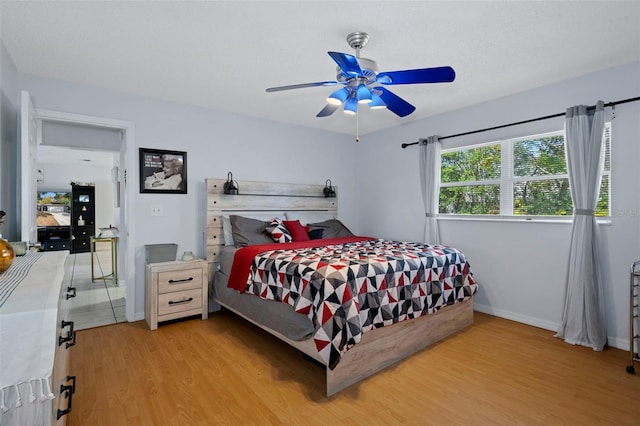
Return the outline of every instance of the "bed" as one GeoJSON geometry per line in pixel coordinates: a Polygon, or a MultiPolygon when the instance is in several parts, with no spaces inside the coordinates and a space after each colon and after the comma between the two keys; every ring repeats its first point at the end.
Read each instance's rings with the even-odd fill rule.
{"type": "Polygon", "coordinates": [[[355,236],[337,220],[337,198],[323,196],[324,186],[243,181],[239,182],[240,194],[228,195],[223,193],[224,179],[206,179],[207,203],[206,251],[209,264],[211,312],[221,306],[244,318],[299,350],[325,367],[327,396],[332,395],[421,350],[473,324],[473,295],[477,288],[463,254],[452,248],[355,236]],[[276,243],[273,239],[280,237],[277,222],[271,223],[271,237],[263,232],[252,234],[254,226],[267,224],[276,217],[307,226],[310,235],[324,227],[322,239],[276,243]],[[331,282],[330,290],[324,290],[318,303],[318,292],[309,295],[309,276],[317,277],[318,271],[308,272],[310,264],[326,266],[326,258],[336,252],[340,258],[331,261],[345,264],[331,265],[331,279],[324,277],[322,282],[331,282]],[[379,293],[384,302],[397,302],[391,310],[407,320],[400,321],[391,318],[378,299],[372,300],[362,289],[373,287],[373,295],[379,293]],[[424,294],[404,304],[396,298],[396,287],[420,292],[429,288],[429,297],[424,294]],[[411,281],[412,287],[387,286],[388,282],[405,279],[411,281]],[[344,305],[351,288],[355,302],[344,305]],[[362,266],[363,262],[375,262],[368,266],[362,266]],[[347,284],[341,280],[358,280],[347,284]],[[433,250],[436,255],[423,254],[433,250]],[[307,262],[303,267],[295,262],[307,262]],[[431,288],[437,294],[431,298],[431,288]],[[429,277],[437,271],[437,277],[429,277]]]}

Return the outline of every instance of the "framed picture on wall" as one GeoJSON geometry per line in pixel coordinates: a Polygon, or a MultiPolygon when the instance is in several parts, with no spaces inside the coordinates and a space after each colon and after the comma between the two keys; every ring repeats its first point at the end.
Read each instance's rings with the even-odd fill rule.
{"type": "Polygon", "coordinates": [[[187,194],[187,156],[186,152],[143,148],[139,148],[140,166],[140,193],[164,193],[187,194]]]}

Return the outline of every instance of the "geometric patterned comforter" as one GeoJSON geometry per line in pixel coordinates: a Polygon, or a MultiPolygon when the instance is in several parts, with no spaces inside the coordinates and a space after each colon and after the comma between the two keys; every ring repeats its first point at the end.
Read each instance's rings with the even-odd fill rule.
{"type": "Polygon", "coordinates": [[[271,250],[255,255],[244,291],[263,298],[288,303],[299,313],[307,315],[316,327],[314,341],[320,355],[331,369],[335,368],[344,352],[360,341],[363,332],[438,311],[441,307],[468,299],[478,290],[465,256],[457,250],[446,246],[373,239],[317,247],[271,250]]]}

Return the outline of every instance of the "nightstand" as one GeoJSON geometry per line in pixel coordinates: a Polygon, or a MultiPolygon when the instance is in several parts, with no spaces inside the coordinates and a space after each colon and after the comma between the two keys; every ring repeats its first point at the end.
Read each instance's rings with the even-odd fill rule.
{"type": "Polygon", "coordinates": [[[156,330],[159,322],[196,315],[201,315],[203,320],[208,318],[208,263],[204,260],[196,260],[192,261],[175,261],[147,264],[145,274],[145,320],[151,330],[156,330]]]}

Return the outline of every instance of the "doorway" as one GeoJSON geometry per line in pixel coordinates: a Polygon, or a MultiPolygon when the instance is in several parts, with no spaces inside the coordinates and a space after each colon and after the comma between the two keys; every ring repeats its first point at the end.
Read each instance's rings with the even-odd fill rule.
{"type": "MultiPolygon", "coordinates": [[[[42,124],[46,122],[61,123],[99,128],[117,129],[120,136],[119,150],[112,152],[115,159],[111,179],[113,181],[114,203],[116,207],[116,215],[119,241],[117,253],[118,281],[125,289],[125,299],[126,303],[125,312],[127,321],[134,321],[142,319],[143,314],[137,315],[135,305],[135,237],[134,233],[135,189],[129,187],[126,177],[127,171],[132,169],[135,162],[133,123],[120,120],[40,109],[36,109],[35,116],[38,126],[38,142],[42,143],[42,124]]],[[[73,146],[66,146],[81,151],[87,148],[77,144],[73,146]]]]}
{"type": "MultiPolygon", "coordinates": [[[[57,140],[53,138],[47,142],[47,132],[43,132],[43,139],[37,150],[37,190],[38,196],[36,225],[38,230],[38,241],[42,251],[72,250],[67,262],[64,287],[75,288],[75,297],[69,303],[68,320],[72,321],[76,330],[126,322],[126,288],[122,281],[118,282],[117,265],[114,261],[117,251],[117,240],[109,240],[115,244],[105,244],[106,239],[118,237],[119,221],[117,202],[117,177],[115,172],[118,168],[119,151],[86,150],[46,144],[57,140]],[[94,245],[94,249],[90,251],[91,239],[75,237],[84,233],[100,237],[94,245]],[[79,195],[83,191],[90,191],[90,195],[83,195],[79,195]],[[78,182],[80,186],[74,186],[69,182],[78,182]],[[82,226],[75,226],[81,220],[82,226]]],[[[61,132],[59,140],[66,142],[71,140],[70,133],[61,132]]],[[[86,131],[84,137],[91,137],[86,131]]]]}

